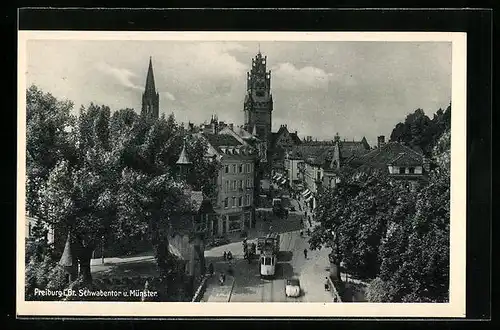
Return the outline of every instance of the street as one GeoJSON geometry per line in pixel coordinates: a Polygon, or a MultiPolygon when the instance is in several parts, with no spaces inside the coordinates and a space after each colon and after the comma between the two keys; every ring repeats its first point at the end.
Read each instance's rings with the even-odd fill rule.
{"type": "MultiPolygon", "coordinates": [[[[242,243],[238,242],[214,248],[204,253],[208,263],[213,263],[216,274],[227,271],[229,265],[222,257],[224,251],[231,251],[233,256],[232,265],[234,273],[234,284],[232,276],[230,283],[220,286],[216,280],[211,281],[206,291],[202,301],[249,302],[332,302],[332,294],[324,289],[324,280],[329,271],[328,250],[310,251],[306,236],[300,237],[300,219],[303,215],[301,211],[291,212],[288,219],[279,219],[273,218],[266,223],[260,225],[262,229],[262,234],[266,234],[271,225],[273,231],[280,232],[280,251],[277,262],[275,276],[271,279],[264,279],[259,276],[259,262],[256,257],[250,264],[243,257],[243,250],[242,243]],[[285,283],[287,279],[295,276],[299,278],[302,291],[301,297],[291,298],[285,296],[285,283]],[[303,252],[306,247],[308,251],[307,260],[303,252]]],[[[297,209],[297,202],[293,201],[297,209]]]]}

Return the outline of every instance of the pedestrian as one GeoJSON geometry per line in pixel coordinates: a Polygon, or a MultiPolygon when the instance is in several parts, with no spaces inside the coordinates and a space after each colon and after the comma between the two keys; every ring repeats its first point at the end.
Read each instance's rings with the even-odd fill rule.
{"type": "Polygon", "coordinates": [[[307,259],[307,253],[308,253],[307,249],[303,249],[305,250],[303,251],[305,259],[307,259]]]}
{"type": "Polygon", "coordinates": [[[228,260],[227,259],[227,253],[228,252],[224,251],[223,256],[224,261],[228,260]]]}
{"type": "Polygon", "coordinates": [[[214,274],[214,268],[213,263],[210,263],[209,266],[209,272],[210,276],[213,276],[214,274]]]}

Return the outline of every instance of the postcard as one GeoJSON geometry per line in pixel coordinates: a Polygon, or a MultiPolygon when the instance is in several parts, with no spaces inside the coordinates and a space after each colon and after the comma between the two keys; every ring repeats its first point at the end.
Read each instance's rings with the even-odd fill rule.
{"type": "Polygon", "coordinates": [[[403,32],[205,32],[19,31],[18,101],[17,308],[18,316],[171,317],[465,317],[466,142],[466,33],[403,32]]]}

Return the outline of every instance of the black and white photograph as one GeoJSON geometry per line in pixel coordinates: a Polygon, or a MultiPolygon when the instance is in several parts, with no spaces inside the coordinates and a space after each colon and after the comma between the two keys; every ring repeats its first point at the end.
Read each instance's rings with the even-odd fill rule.
{"type": "Polygon", "coordinates": [[[19,133],[19,191],[17,229],[18,241],[18,292],[24,312],[52,315],[127,315],[253,315],[462,316],[465,308],[465,35],[458,33],[309,33],[79,32],[21,31],[19,35],[19,133]]]}

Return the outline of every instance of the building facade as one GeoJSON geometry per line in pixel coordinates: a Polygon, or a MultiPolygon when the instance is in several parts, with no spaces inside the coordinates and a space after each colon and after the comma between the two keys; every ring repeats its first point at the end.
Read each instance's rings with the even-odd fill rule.
{"type": "Polygon", "coordinates": [[[38,225],[41,226],[43,230],[48,244],[52,244],[55,243],[55,232],[54,227],[37,220],[37,218],[31,217],[28,215],[26,215],[25,224],[25,236],[26,240],[29,240],[33,238],[34,227],[38,225]]]}
{"type": "Polygon", "coordinates": [[[398,182],[406,186],[410,189],[414,189],[423,181],[427,179],[427,174],[430,169],[430,161],[426,159],[422,153],[398,142],[391,142],[385,143],[385,136],[378,136],[378,146],[369,152],[361,156],[352,158],[349,162],[349,166],[356,168],[358,172],[365,171],[369,171],[372,169],[380,169],[389,175],[389,178],[398,182]]]}
{"type": "Polygon", "coordinates": [[[209,134],[205,133],[198,135],[202,138],[206,140],[209,146],[208,157],[216,156],[221,165],[217,179],[217,185],[218,189],[216,202],[214,208],[217,215],[217,219],[208,230],[211,235],[224,235],[229,233],[240,232],[255,226],[254,217],[254,198],[255,176],[255,160],[257,156],[254,148],[239,141],[231,134],[222,131],[217,134],[209,134]]]}

